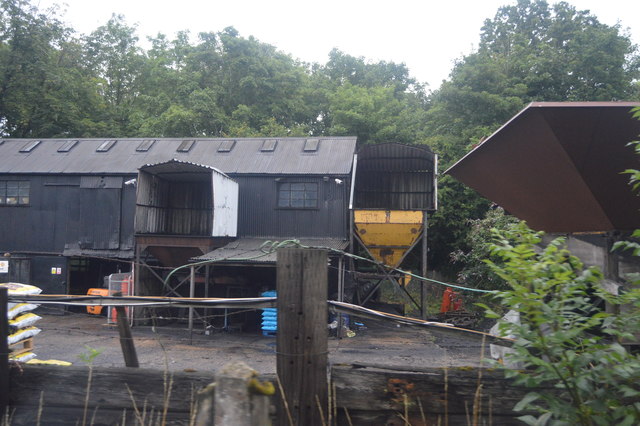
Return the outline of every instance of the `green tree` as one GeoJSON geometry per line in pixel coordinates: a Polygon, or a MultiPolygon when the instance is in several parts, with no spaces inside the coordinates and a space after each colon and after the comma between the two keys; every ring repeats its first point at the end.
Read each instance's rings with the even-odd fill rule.
{"type": "Polygon", "coordinates": [[[84,38],[85,54],[84,63],[87,69],[95,76],[98,87],[107,107],[101,119],[108,124],[107,132],[101,136],[129,136],[135,132],[131,127],[131,118],[134,114],[133,104],[140,92],[137,84],[140,76],[144,60],[141,50],[137,45],[138,40],[135,27],[127,25],[122,15],[113,15],[105,25],[99,27],[90,34],[84,38]]]}
{"type": "MultiPolygon", "coordinates": [[[[443,170],[465,155],[469,150],[498,128],[531,101],[583,101],[640,99],[636,82],[640,74],[640,64],[637,49],[618,26],[606,26],[586,11],[579,11],[563,1],[552,7],[544,0],[519,0],[515,5],[500,8],[493,19],[486,20],[482,29],[478,50],[457,61],[450,77],[432,96],[425,126],[428,137],[423,140],[441,155],[443,170]]],[[[440,210],[432,217],[430,235],[439,239],[432,247],[430,263],[442,269],[453,266],[447,263],[447,254],[457,249],[469,250],[466,220],[482,218],[489,204],[473,192],[448,179],[442,179],[440,189],[440,210]]]]}
{"type": "Polygon", "coordinates": [[[27,1],[15,0],[1,0],[0,6],[0,133],[5,136],[26,137],[83,136],[101,127],[94,114],[100,109],[101,100],[92,83],[90,75],[82,70],[82,47],[79,41],[73,38],[73,32],[58,20],[55,9],[42,13],[27,1]]]}
{"type": "Polygon", "coordinates": [[[487,242],[492,240],[495,231],[505,231],[516,224],[518,220],[512,216],[506,214],[502,208],[495,206],[489,209],[484,217],[480,219],[469,219],[467,223],[470,229],[467,238],[471,248],[467,252],[459,249],[451,254],[452,261],[463,265],[457,276],[459,282],[470,287],[491,290],[503,290],[507,288],[505,282],[487,266],[486,260],[499,261],[491,255],[491,250],[487,242]]]}

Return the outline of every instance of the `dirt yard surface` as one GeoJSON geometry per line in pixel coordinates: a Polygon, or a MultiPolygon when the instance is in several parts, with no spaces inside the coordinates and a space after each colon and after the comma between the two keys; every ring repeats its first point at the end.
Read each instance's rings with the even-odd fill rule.
{"type": "MultiPolygon", "coordinates": [[[[215,371],[232,360],[242,360],[263,375],[276,372],[276,337],[254,333],[232,332],[216,332],[206,335],[202,329],[189,332],[184,323],[164,327],[136,326],[132,331],[140,367],[166,369],[173,371],[188,370],[215,371]]],[[[371,321],[362,321],[367,329],[356,330],[353,337],[338,339],[334,337],[329,338],[329,359],[331,363],[362,363],[406,367],[473,366],[481,364],[482,341],[463,336],[435,337],[428,330],[371,321]]],[[[77,313],[68,313],[64,315],[40,315],[44,318],[35,324],[43,331],[34,338],[34,352],[39,360],[56,359],[83,366],[81,355],[89,353],[92,348],[101,352],[93,360],[93,366],[116,367],[125,366],[116,325],[108,325],[106,317],[77,313]]],[[[488,356],[488,344],[483,352],[488,356]]]]}

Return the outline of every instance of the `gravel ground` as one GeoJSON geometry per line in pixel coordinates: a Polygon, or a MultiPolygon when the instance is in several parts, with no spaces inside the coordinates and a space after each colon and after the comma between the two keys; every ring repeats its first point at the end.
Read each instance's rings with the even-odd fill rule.
{"type": "MultiPolygon", "coordinates": [[[[276,338],[256,333],[234,332],[217,332],[207,335],[201,330],[194,330],[191,334],[184,323],[163,327],[137,326],[132,331],[140,367],[167,369],[174,371],[184,370],[215,371],[231,360],[242,360],[263,375],[276,372],[276,338]]],[[[428,330],[364,320],[366,329],[356,331],[356,336],[340,339],[329,337],[329,360],[333,363],[364,363],[406,367],[470,366],[480,365],[483,346],[478,340],[457,335],[450,337],[435,337],[428,330]]],[[[39,314],[43,317],[36,325],[43,331],[34,338],[34,352],[40,360],[63,360],[82,366],[81,354],[87,354],[92,348],[101,352],[93,361],[93,366],[116,367],[124,366],[117,327],[107,324],[106,317],[77,313],[68,313],[64,315],[39,314]]],[[[489,349],[487,344],[484,352],[486,357],[489,349]]]]}

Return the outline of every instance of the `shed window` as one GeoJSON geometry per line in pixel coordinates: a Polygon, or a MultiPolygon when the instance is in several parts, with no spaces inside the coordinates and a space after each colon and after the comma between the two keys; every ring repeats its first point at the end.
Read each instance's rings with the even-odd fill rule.
{"type": "Polygon", "coordinates": [[[308,153],[313,152],[317,152],[319,147],[319,139],[306,139],[305,142],[304,146],[303,151],[308,153]]]}
{"type": "Polygon", "coordinates": [[[71,140],[63,143],[57,150],[57,152],[63,153],[65,152],[69,152],[78,142],[78,140],[71,140]]]}
{"type": "Polygon", "coordinates": [[[147,152],[152,147],[156,140],[152,139],[147,139],[149,140],[144,140],[140,143],[136,149],[137,152],[147,152]]]}
{"type": "Polygon", "coordinates": [[[196,141],[194,140],[183,140],[176,150],[178,152],[189,152],[192,148],[194,145],[196,141]]]}
{"type": "Polygon", "coordinates": [[[283,208],[318,208],[318,183],[287,183],[280,183],[278,189],[278,207],[283,208]]]}
{"type": "Polygon", "coordinates": [[[233,148],[235,145],[236,141],[234,140],[227,140],[221,142],[217,151],[220,152],[230,152],[233,148]]]}
{"type": "Polygon", "coordinates": [[[24,145],[19,151],[19,152],[24,153],[28,153],[35,149],[41,142],[40,140],[34,140],[36,141],[31,141],[24,145]]]}
{"type": "Polygon", "coordinates": [[[0,181],[0,206],[14,206],[29,205],[30,197],[30,181],[0,181]]]}
{"type": "Polygon", "coordinates": [[[275,151],[278,142],[277,138],[273,140],[264,140],[262,145],[260,149],[261,152],[271,152],[275,151]]]}
{"type": "Polygon", "coordinates": [[[96,152],[107,152],[115,145],[117,141],[115,140],[108,140],[104,142],[96,149],[96,152]]]}

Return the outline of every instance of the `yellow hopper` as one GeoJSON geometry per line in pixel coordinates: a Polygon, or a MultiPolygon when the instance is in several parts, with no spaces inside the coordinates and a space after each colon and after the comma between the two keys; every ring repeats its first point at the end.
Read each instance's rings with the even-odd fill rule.
{"type": "Polygon", "coordinates": [[[354,224],[357,235],[374,259],[394,268],[398,267],[406,255],[413,247],[422,234],[423,230],[423,221],[425,212],[421,211],[393,210],[354,210],[354,224]]]}

